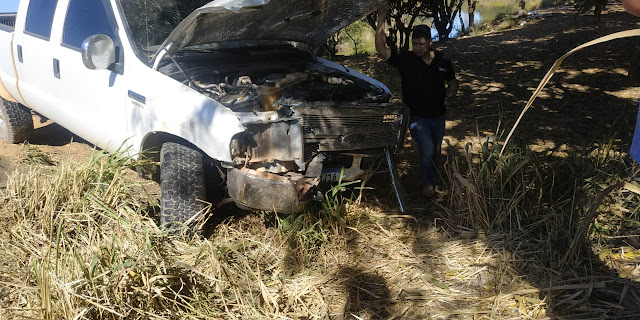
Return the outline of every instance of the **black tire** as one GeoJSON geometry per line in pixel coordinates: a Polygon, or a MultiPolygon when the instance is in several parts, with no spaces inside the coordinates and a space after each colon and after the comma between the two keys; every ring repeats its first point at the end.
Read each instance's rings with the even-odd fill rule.
{"type": "Polygon", "coordinates": [[[182,227],[190,219],[197,214],[204,211],[206,205],[202,201],[206,199],[206,194],[203,162],[201,153],[193,149],[183,145],[175,143],[163,143],[160,155],[160,177],[161,191],[160,208],[161,206],[160,219],[161,225],[167,228],[173,229],[182,227]]]}
{"type": "Polygon", "coordinates": [[[11,144],[24,142],[32,136],[34,129],[33,121],[31,111],[23,105],[0,98],[0,139],[6,143],[11,144]]]}

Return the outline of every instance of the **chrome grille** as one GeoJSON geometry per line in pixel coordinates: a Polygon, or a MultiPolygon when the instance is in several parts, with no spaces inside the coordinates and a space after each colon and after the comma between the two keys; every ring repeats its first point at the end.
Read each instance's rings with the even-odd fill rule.
{"type": "Polygon", "coordinates": [[[305,142],[305,149],[312,145],[318,151],[338,151],[366,149],[385,147],[397,147],[403,138],[406,128],[407,112],[406,108],[397,105],[392,107],[364,107],[360,106],[324,107],[307,107],[297,109],[302,116],[301,123],[303,130],[305,142]]]}
{"type": "Polygon", "coordinates": [[[386,123],[397,123],[402,116],[395,114],[386,114],[384,115],[356,115],[334,116],[312,115],[303,115],[303,125],[308,127],[335,126],[345,127],[362,125],[386,123]]]}

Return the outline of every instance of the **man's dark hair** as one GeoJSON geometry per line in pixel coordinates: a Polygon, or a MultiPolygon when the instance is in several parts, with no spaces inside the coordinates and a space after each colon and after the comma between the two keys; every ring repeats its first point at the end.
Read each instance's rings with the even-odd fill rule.
{"type": "Polygon", "coordinates": [[[413,28],[413,32],[412,37],[415,39],[425,39],[431,41],[431,30],[429,26],[425,25],[418,25],[413,28]]]}

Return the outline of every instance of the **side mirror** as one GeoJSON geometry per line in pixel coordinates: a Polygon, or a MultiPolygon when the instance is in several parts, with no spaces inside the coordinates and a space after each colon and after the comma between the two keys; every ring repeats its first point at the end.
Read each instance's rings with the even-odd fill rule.
{"type": "Polygon", "coordinates": [[[97,34],[88,37],[83,41],[81,49],[83,62],[86,67],[91,70],[102,69],[107,69],[116,62],[116,51],[114,42],[109,36],[101,34],[97,34]]]}

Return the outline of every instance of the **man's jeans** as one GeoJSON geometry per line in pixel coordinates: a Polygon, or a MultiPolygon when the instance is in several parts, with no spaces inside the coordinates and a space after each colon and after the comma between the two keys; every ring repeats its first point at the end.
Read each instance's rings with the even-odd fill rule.
{"type": "Polygon", "coordinates": [[[437,176],[436,167],[437,159],[440,154],[441,144],[444,136],[445,128],[445,115],[432,117],[411,116],[411,122],[409,126],[412,138],[416,141],[419,151],[423,182],[424,186],[435,185],[437,176]]]}

